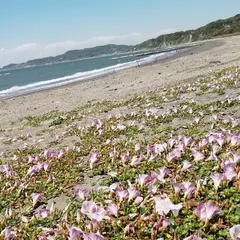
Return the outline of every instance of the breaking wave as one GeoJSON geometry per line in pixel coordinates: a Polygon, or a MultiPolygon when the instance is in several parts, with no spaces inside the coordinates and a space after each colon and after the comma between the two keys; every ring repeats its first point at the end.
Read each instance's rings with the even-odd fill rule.
{"type": "Polygon", "coordinates": [[[131,68],[141,66],[155,62],[166,57],[172,56],[176,53],[176,49],[172,51],[167,53],[165,52],[149,56],[144,58],[129,62],[123,63],[108,67],[100,69],[77,73],[72,75],[54,79],[43,81],[38,82],[21,86],[14,86],[8,89],[0,91],[0,99],[5,99],[34,92],[51,88],[59,87],[64,85],[92,79],[114,73],[122,70],[131,68]]]}

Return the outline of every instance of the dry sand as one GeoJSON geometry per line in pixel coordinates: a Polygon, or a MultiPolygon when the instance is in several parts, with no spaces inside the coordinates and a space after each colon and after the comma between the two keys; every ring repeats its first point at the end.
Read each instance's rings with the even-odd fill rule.
{"type": "Polygon", "coordinates": [[[135,93],[143,93],[166,85],[179,84],[184,81],[196,80],[200,76],[205,75],[213,71],[229,66],[240,65],[240,35],[231,37],[214,40],[206,41],[200,46],[189,52],[164,61],[161,61],[155,64],[123,71],[103,78],[97,79],[53,89],[11,99],[0,101],[0,129],[5,129],[11,126],[11,122],[16,121],[21,117],[29,115],[37,115],[54,110],[58,110],[62,111],[69,110],[82,105],[90,101],[97,101],[107,99],[125,99],[135,93]]]}

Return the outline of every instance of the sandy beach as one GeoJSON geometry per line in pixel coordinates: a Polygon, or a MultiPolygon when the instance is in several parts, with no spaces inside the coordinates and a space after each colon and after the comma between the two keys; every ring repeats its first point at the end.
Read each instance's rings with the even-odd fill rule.
{"type": "Polygon", "coordinates": [[[106,99],[110,100],[125,99],[136,93],[143,93],[163,86],[182,83],[180,82],[195,80],[199,77],[221,68],[234,65],[238,65],[240,62],[239,52],[240,46],[240,36],[231,37],[207,41],[202,45],[196,49],[181,56],[177,56],[166,61],[161,61],[156,64],[127,70],[102,78],[79,83],[41,92],[6,100],[0,101],[0,120],[1,118],[0,128],[4,128],[9,127],[11,122],[15,122],[19,118],[29,115],[39,115],[53,110],[66,111],[82,105],[88,102],[99,101],[106,99]]]}
{"type": "MultiPolygon", "coordinates": [[[[183,239],[202,228],[205,220],[195,211],[200,206],[214,207],[219,218],[211,217],[210,228],[205,228],[211,239],[222,234],[229,240],[229,230],[239,223],[240,153],[240,106],[240,36],[204,41],[197,47],[190,51],[148,66],[126,70],[106,77],[5,100],[0,102],[0,177],[1,181],[0,228],[5,229],[7,220],[12,232],[23,239],[32,239],[36,236],[57,234],[65,239],[72,226],[76,226],[80,236],[82,230],[89,231],[86,227],[92,217],[84,209],[90,210],[89,204],[100,212],[98,218],[101,225],[96,226],[107,239],[156,239],[158,233],[160,237],[180,235],[178,239],[183,239]],[[176,222],[165,228],[155,228],[156,217],[155,212],[176,222]],[[128,231],[129,220],[139,229],[146,229],[145,238],[140,231],[128,231]],[[166,214],[161,211],[161,201],[167,201],[172,208],[166,214]]],[[[198,235],[205,235],[201,230],[198,235]]]]}

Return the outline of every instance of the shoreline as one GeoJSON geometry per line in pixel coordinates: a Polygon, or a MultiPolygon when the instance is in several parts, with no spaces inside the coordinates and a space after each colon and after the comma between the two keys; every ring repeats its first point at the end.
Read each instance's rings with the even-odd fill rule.
{"type": "Polygon", "coordinates": [[[240,45],[240,36],[210,40],[201,42],[202,44],[189,51],[177,54],[169,58],[160,60],[156,63],[135,68],[126,69],[110,75],[94,79],[83,81],[41,91],[4,100],[0,100],[0,117],[1,121],[0,128],[10,127],[11,123],[19,119],[28,115],[39,115],[53,110],[62,111],[67,111],[90,102],[106,100],[119,100],[128,98],[137,93],[143,94],[155,89],[168,85],[177,84],[181,82],[196,80],[199,76],[203,76],[213,71],[229,66],[240,63],[239,53],[240,45]]]}
{"type": "MultiPolygon", "coordinates": [[[[61,78],[65,78],[69,77],[68,81],[59,82],[55,82],[56,85],[47,83],[52,80],[41,81],[46,83],[38,88],[30,90],[26,88],[23,93],[19,88],[19,92],[11,93],[5,96],[1,96],[1,91],[6,91],[10,90],[15,87],[22,87],[38,83],[39,82],[34,83],[30,83],[22,86],[13,86],[9,88],[0,91],[0,100],[6,100],[33,94],[38,92],[47,91],[63,87],[70,85],[79,84],[83,82],[90,81],[107,77],[114,74],[124,71],[128,69],[141,67],[150,65],[158,63],[161,61],[163,62],[173,58],[176,56],[179,57],[183,56],[183,54],[193,50],[203,45],[203,43],[195,43],[187,45],[178,45],[172,48],[167,48],[159,52],[149,54],[145,57],[140,58],[133,61],[122,63],[123,64],[131,64],[135,63],[135,66],[127,66],[123,69],[119,69],[116,67],[120,64],[109,66],[112,70],[108,72],[102,72],[95,76],[87,76],[81,80],[82,77],[76,77],[76,79],[70,77],[79,73],[73,74],[74,75],[60,77],[61,78]],[[149,62],[140,62],[146,59],[151,56],[156,56],[156,59],[150,60],[149,58],[149,62]],[[164,53],[163,57],[157,55],[164,53]]],[[[88,71],[90,72],[104,70],[105,68],[100,69],[92,70],[88,71]]]]}
{"type": "Polygon", "coordinates": [[[65,83],[59,86],[53,86],[48,88],[42,89],[37,89],[30,92],[22,93],[18,95],[12,96],[8,96],[1,98],[0,97],[0,102],[3,101],[14,99],[24,96],[26,96],[34,94],[41,92],[47,92],[51,91],[55,89],[63,88],[69,86],[78,85],[86,82],[95,81],[99,79],[103,79],[112,75],[114,75],[130,69],[142,68],[143,67],[148,66],[152,66],[156,64],[164,63],[170,61],[186,56],[190,53],[191,54],[195,54],[197,53],[206,51],[218,46],[220,46],[223,44],[221,40],[216,39],[216,41],[213,41],[195,42],[191,44],[187,45],[180,45],[175,47],[180,49],[191,48],[184,51],[179,52],[176,49],[177,53],[172,56],[168,56],[167,54],[172,51],[166,51],[166,56],[161,59],[141,65],[136,66],[117,71],[114,70],[101,76],[96,76],[90,77],[86,79],[81,80],[77,80],[76,82],[65,83]]]}

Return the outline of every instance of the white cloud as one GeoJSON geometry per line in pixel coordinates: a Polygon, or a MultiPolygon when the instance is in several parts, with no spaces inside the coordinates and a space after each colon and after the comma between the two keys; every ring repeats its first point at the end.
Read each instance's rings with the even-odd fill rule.
{"type": "Polygon", "coordinates": [[[31,59],[40,58],[50,56],[55,56],[61,54],[69,50],[78,49],[113,43],[111,44],[137,44],[150,38],[153,38],[163,34],[169,33],[175,31],[175,29],[166,29],[159,32],[149,34],[133,33],[128,34],[120,36],[100,36],[91,38],[87,40],[81,41],[76,41],[72,40],[49,44],[29,43],[18,46],[14,48],[0,48],[0,67],[12,63],[17,63],[24,62],[31,59]]]}

